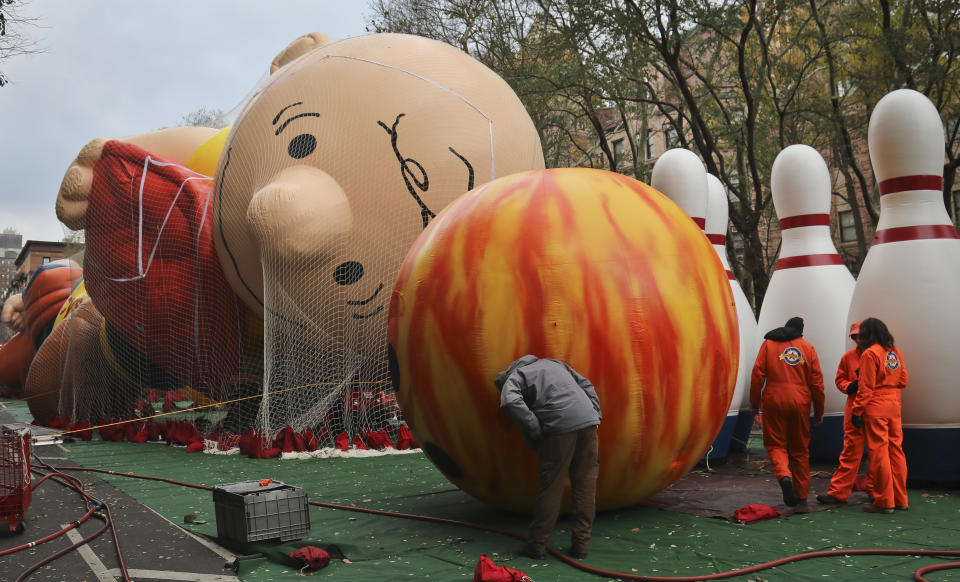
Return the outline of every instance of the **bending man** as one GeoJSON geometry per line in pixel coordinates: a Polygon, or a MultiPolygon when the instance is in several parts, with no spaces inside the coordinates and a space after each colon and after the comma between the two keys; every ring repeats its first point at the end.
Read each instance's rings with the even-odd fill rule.
{"type": "Polygon", "coordinates": [[[541,359],[532,355],[525,355],[510,364],[506,370],[496,375],[495,384],[501,391],[500,408],[521,428],[526,444],[537,451],[539,466],[539,485],[527,542],[519,551],[520,555],[537,559],[545,558],[545,546],[559,514],[566,478],[569,472],[572,489],[572,543],[569,554],[578,559],[586,558],[595,513],[596,483],[599,469],[597,430],[602,417],[598,398],[593,384],[568,365],[555,359],[541,359]]]}

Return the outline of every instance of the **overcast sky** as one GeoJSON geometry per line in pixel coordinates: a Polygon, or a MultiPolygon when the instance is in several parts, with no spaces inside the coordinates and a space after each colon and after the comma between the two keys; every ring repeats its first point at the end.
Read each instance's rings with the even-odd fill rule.
{"type": "Polygon", "coordinates": [[[0,61],[0,68],[11,82],[0,89],[0,228],[13,227],[27,240],[62,240],[65,230],[55,217],[55,200],[63,174],[84,144],[97,137],[118,137],[181,124],[182,117],[200,108],[233,110],[268,71],[272,58],[296,37],[315,30],[339,39],[365,34],[364,19],[368,12],[366,0],[152,0],[27,0],[19,14],[42,18],[41,27],[23,30],[47,50],[43,53],[0,61]]]}

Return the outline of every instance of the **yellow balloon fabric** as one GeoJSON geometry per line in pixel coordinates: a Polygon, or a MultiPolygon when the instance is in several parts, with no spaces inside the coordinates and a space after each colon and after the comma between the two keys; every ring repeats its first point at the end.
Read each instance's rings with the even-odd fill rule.
{"type": "Polygon", "coordinates": [[[187,160],[186,166],[190,169],[206,176],[214,176],[216,170],[220,155],[223,149],[232,126],[227,126],[218,132],[194,151],[187,160]]]}

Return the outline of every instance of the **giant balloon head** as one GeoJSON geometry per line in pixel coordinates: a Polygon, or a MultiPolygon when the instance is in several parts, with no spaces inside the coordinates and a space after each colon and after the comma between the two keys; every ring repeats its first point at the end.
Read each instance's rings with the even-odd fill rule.
{"type": "Polygon", "coordinates": [[[383,358],[389,292],[402,259],[414,240],[445,205],[474,186],[509,173],[544,167],[538,133],[518,98],[501,78],[470,56],[446,44],[415,36],[383,34],[330,42],[320,34],[296,41],[279,59],[279,65],[235,122],[218,165],[212,208],[218,257],[234,290],[251,308],[295,325],[318,327],[326,337],[345,338],[383,358]]]}
{"type": "Polygon", "coordinates": [[[604,417],[599,429],[600,465],[597,499],[599,508],[624,507],[638,502],[680,478],[701,458],[724,421],[735,387],[738,359],[738,323],[726,271],[703,233],[677,205],[652,188],[626,176],[597,170],[565,169],[517,173],[476,189],[449,205],[414,243],[401,268],[390,304],[389,332],[394,378],[404,416],[430,460],[455,484],[486,503],[512,510],[529,510],[537,490],[536,453],[523,446],[520,431],[498,410],[499,394],[493,383],[494,376],[522,353],[563,359],[596,385],[604,417]]]}

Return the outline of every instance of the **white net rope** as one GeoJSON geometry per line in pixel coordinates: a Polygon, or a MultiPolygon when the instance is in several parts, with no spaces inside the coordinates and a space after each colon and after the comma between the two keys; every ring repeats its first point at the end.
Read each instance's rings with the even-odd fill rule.
{"type": "MultiPolygon", "coordinates": [[[[346,286],[330,283],[336,273],[351,278],[349,260],[332,265],[333,272],[314,269],[283,259],[264,262],[264,320],[247,310],[218,277],[209,274],[220,265],[211,262],[210,233],[203,231],[211,206],[211,181],[189,176],[181,181],[152,181],[143,177],[159,170],[178,169],[177,180],[190,171],[146,159],[144,165],[128,164],[135,172],[118,180],[105,172],[98,176],[98,185],[123,196],[134,186],[133,195],[109,203],[122,208],[109,212],[109,221],[96,214],[87,229],[87,258],[76,257],[86,269],[85,285],[93,299],[80,303],[50,336],[50,344],[37,355],[38,368],[63,371],[50,381],[44,381],[37,372],[31,399],[56,399],[55,413],[71,426],[119,424],[127,438],[146,429],[140,419],[163,425],[151,436],[166,437],[171,423],[187,424],[196,431],[179,428],[175,441],[202,437],[208,450],[235,451],[238,433],[260,434],[267,449],[286,428],[302,436],[309,430],[320,448],[334,445],[338,436],[353,445],[383,445],[382,441],[371,442],[368,433],[384,431],[390,445],[396,445],[402,420],[392,391],[386,357],[386,309],[376,309],[382,322],[367,334],[352,333],[353,312],[319,313],[305,309],[282,288],[292,285],[314,305],[348,305],[346,286]],[[361,353],[379,353],[381,358],[363,357],[361,353]]],[[[305,444],[295,444],[295,452],[309,454],[305,444]]]]}
{"type": "Polygon", "coordinates": [[[160,424],[168,441],[226,451],[306,453],[324,445],[404,448],[413,444],[391,387],[387,340],[388,305],[401,263],[416,239],[441,210],[460,195],[493,178],[544,166],[539,137],[521,102],[501,78],[468,55],[436,41],[407,35],[369,35],[325,44],[286,63],[257,86],[206,170],[213,178],[186,168],[191,159],[170,160],[125,142],[105,141],[102,156],[90,144],[83,152],[99,155],[87,206],[62,196],[63,208],[85,216],[84,280],[95,308],[71,327],[86,346],[75,346],[60,332],[94,381],[57,366],[34,378],[32,395],[55,394],[55,401],[34,416],[55,416],[69,424],[134,420],[121,426],[124,438],[154,438],[160,424]]]}

